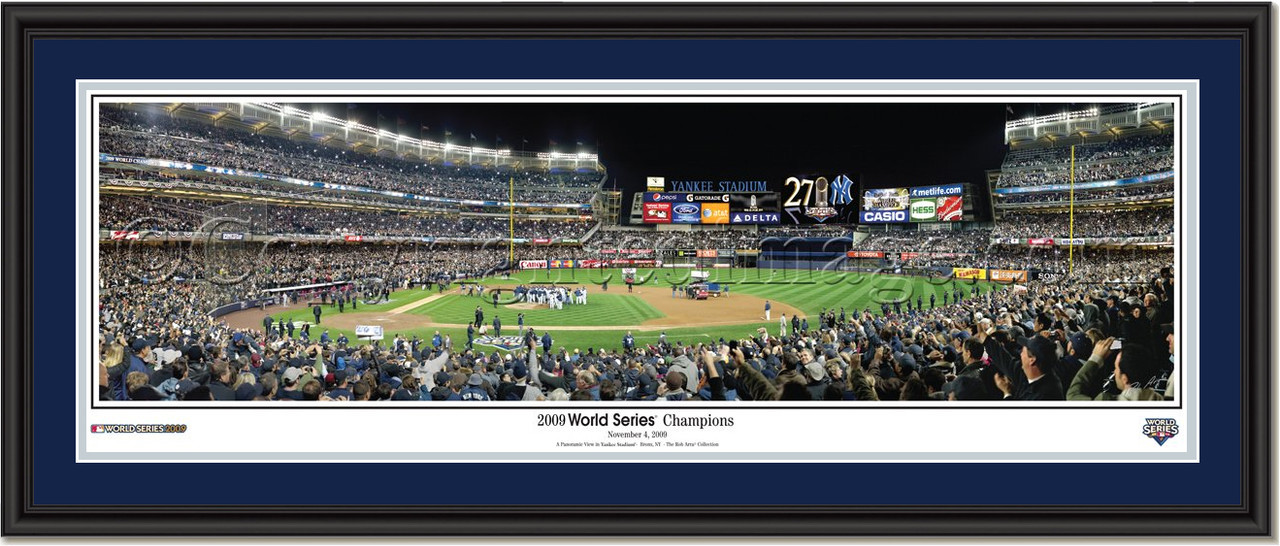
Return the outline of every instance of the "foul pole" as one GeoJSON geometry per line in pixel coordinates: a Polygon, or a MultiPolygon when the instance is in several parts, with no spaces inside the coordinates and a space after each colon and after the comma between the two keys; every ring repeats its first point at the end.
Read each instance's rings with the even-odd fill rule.
{"type": "Polygon", "coordinates": [[[514,183],[514,178],[513,176],[509,178],[509,255],[508,266],[511,267],[514,263],[514,183]]]}
{"type": "Polygon", "coordinates": [[[1070,151],[1071,162],[1070,169],[1070,186],[1069,209],[1069,236],[1068,240],[1069,256],[1069,275],[1073,275],[1074,223],[1074,186],[1075,178],[1074,174],[1075,166],[1075,146],[1072,145],[1070,151]]]}

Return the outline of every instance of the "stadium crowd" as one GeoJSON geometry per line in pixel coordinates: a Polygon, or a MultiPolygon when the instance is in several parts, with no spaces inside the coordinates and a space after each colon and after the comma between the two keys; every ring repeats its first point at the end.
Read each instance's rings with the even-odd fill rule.
{"type": "MultiPolygon", "coordinates": [[[[508,199],[508,179],[514,177],[518,202],[587,203],[604,179],[599,173],[550,173],[439,165],[328,148],[321,144],[296,142],[286,138],[247,133],[194,121],[158,116],[149,116],[104,106],[99,133],[100,149],[103,153],[177,161],[244,170],[311,181],[450,198],[504,201],[508,199]]],[[[260,187],[279,187],[265,180],[260,182],[260,187]]]]}
{"type": "Polygon", "coordinates": [[[1173,207],[1153,207],[1130,210],[1101,210],[1075,211],[1073,223],[1070,213],[1035,213],[1005,212],[991,235],[998,238],[1067,238],[1070,233],[1077,238],[1104,237],[1137,237],[1169,235],[1173,232],[1173,207]]]}
{"type": "Polygon", "coordinates": [[[763,327],[752,338],[689,346],[667,342],[623,348],[555,348],[550,333],[523,328],[524,349],[507,353],[478,351],[457,343],[397,336],[386,344],[354,346],[344,337],[300,338],[275,325],[236,331],[188,306],[183,298],[197,292],[189,285],[152,284],[121,297],[114,293],[103,298],[99,397],[118,400],[402,401],[817,400],[1160,400],[1174,397],[1173,273],[1163,266],[1135,283],[1093,286],[1044,283],[981,292],[953,283],[955,298],[944,304],[881,312],[832,307],[776,336],[763,327]]]}
{"type": "MultiPolygon", "coordinates": [[[[1173,140],[1171,132],[1158,135],[1135,136],[1099,144],[1080,146],[1076,147],[1075,174],[1077,181],[1111,180],[1142,175],[1171,169],[1173,165],[1173,140]]],[[[997,182],[997,187],[1021,186],[1036,186],[1050,184],[1064,184],[1070,182],[1070,147],[1065,146],[1028,150],[1011,150],[1007,155],[997,182]]]]}
{"type": "Polygon", "coordinates": [[[100,226],[105,229],[119,229],[133,224],[132,230],[165,229],[176,231],[194,231],[209,216],[230,217],[251,222],[248,232],[275,235],[299,234],[430,237],[442,237],[488,239],[508,237],[512,228],[523,238],[580,237],[593,226],[593,222],[577,220],[567,221],[520,219],[512,226],[507,218],[447,217],[433,217],[405,214],[392,211],[378,211],[222,202],[204,200],[157,197],[144,198],[109,195],[103,195],[100,201],[100,226]],[[156,218],[160,220],[140,223],[134,221],[145,218],[156,218]]]}
{"type": "Polygon", "coordinates": [[[990,229],[927,231],[873,231],[868,233],[866,237],[854,244],[852,248],[856,250],[903,252],[957,253],[971,254],[982,251],[989,244],[992,233],[990,229]]]}

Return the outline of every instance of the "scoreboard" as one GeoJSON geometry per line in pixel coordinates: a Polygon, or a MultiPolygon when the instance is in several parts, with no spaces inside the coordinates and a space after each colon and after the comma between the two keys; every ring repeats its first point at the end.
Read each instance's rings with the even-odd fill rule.
{"type": "MultiPolygon", "coordinates": [[[[690,192],[667,192],[651,188],[643,194],[643,222],[647,224],[787,224],[855,223],[857,204],[853,198],[854,182],[846,175],[842,174],[831,178],[822,176],[790,177],[784,180],[780,191],[690,192]]],[[[720,182],[718,186],[709,182],[683,183],[674,180],[671,185],[678,188],[737,187],[746,185],[720,182]]],[[[753,181],[753,189],[768,189],[762,182],[753,181]]],[[[649,176],[649,180],[662,178],[649,176]]]]}
{"type": "Polygon", "coordinates": [[[963,213],[963,185],[959,184],[928,186],[904,188],[881,188],[863,190],[861,209],[858,220],[862,223],[952,222],[961,220],[963,213]]]}

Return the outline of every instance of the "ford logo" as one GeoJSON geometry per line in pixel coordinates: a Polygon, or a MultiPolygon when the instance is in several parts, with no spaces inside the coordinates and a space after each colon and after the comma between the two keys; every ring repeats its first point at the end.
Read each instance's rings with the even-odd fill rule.
{"type": "Polygon", "coordinates": [[[681,214],[697,214],[699,211],[699,207],[689,204],[680,204],[673,208],[674,212],[681,214]]]}

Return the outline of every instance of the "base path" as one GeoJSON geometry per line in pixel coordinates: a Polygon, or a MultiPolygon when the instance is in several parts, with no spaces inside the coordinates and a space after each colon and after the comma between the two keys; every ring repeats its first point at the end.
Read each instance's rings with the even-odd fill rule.
{"type": "MultiPolygon", "coordinates": [[[[609,290],[606,294],[640,298],[666,316],[635,325],[580,325],[566,326],[543,324],[536,328],[557,331],[658,331],[671,329],[737,325],[769,322],[769,333],[775,334],[780,315],[795,316],[799,311],[790,305],[772,300],[771,319],[766,321],[764,317],[764,299],[753,295],[733,293],[726,297],[692,300],[680,296],[673,298],[669,289],[648,286],[640,287],[629,295],[623,285],[620,290],[609,290]]],[[[445,297],[457,294],[454,290],[441,294],[436,294],[387,311],[367,312],[324,313],[320,329],[329,327],[353,331],[356,325],[382,325],[389,336],[401,331],[423,328],[465,328],[466,324],[437,323],[422,315],[406,314],[408,311],[445,297]]],[[[234,328],[260,328],[264,312],[252,309],[229,314],[223,318],[234,328]]],[[[510,309],[532,308],[531,304],[516,304],[504,306],[510,309]]],[[[566,305],[563,313],[573,313],[573,305],[566,305]]],[[[591,294],[603,293],[597,290],[591,294]]]]}
{"type": "Polygon", "coordinates": [[[399,315],[448,295],[450,293],[438,293],[433,295],[432,295],[396,308],[385,312],[391,315],[399,315]]]}

